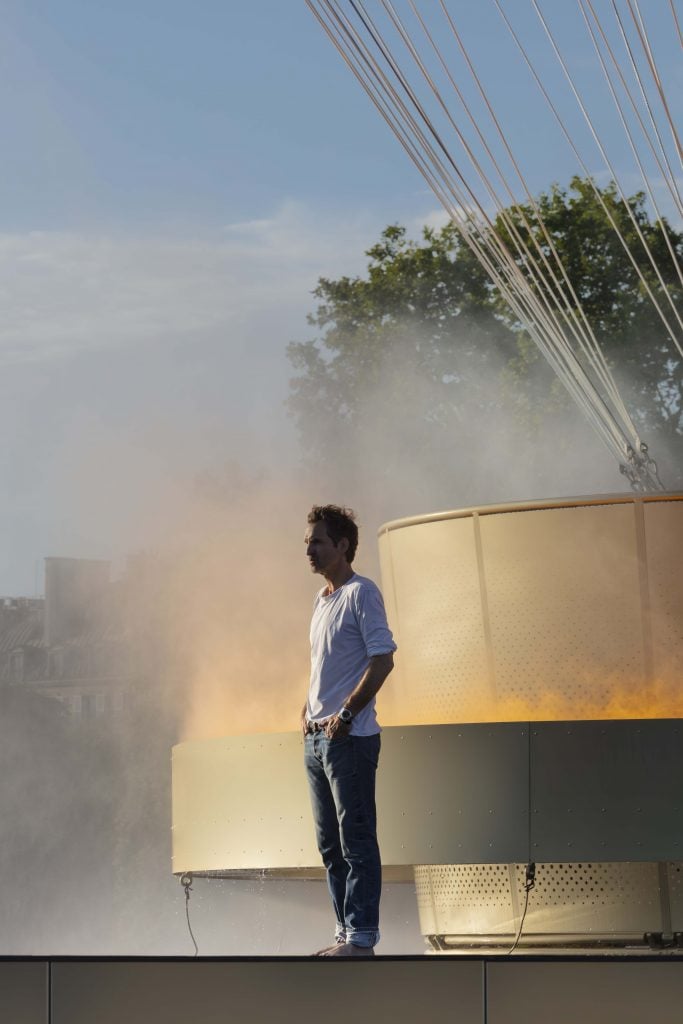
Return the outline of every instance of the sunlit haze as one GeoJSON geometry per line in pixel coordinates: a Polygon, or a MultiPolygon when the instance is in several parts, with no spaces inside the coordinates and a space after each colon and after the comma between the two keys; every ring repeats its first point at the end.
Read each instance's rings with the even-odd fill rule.
{"type": "MultiPolygon", "coordinates": [[[[295,463],[299,452],[283,406],[290,370],[284,353],[287,340],[309,336],[305,321],[317,277],[360,273],[365,251],[387,222],[404,222],[415,235],[423,222],[444,222],[435,201],[302,3],[204,4],[122,2],[111,8],[70,0],[55,4],[7,0],[2,6],[0,121],[2,128],[0,263],[3,314],[0,329],[0,422],[5,499],[0,516],[0,595],[41,592],[41,558],[50,554],[121,559],[130,549],[148,545],[166,506],[202,472],[219,471],[229,458],[257,467],[295,463]]],[[[568,179],[576,165],[562,147],[546,147],[513,97],[519,68],[491,77],[500,44],[490,30],[491,12],[479,13],[465,5],[459,15],[475,60],[485,67],[511,136],[522,139],[534,189],[568,179]]],[[[579,27],[559,1],[546,5],[572,54],[583,42],[579,27]]],[[[660,56],[672,98],[682,94],[672,43],[660,56]]]]}
{"type": "MultiPolygon", "coordinates": [[[[413,458],[411,403],[431,413],[437,405],[420,365],[418,328],[381,354],[373,381],[359,371],[354,396],[362,410],[362,445],[337,448],[327,467],[315,465],[286,404],[294,371],[287,343],[315,340],[316,282],[365,274],[367,255],[388,224],[404,225],[410,239],[447,224],[447,216],[301,0],[205,1],[0,0],[0,476],[0,606],[6,638],[0,726],[0,817],[14,825],[0,852],[0,872],[13,879],[0,912],[0,953],[189,953],[182,894],[170,868],[170,748],[180,739],[299,730],[309,668],[308,621],[319,578],[309,572],[303,542],[307,511],[317,502],[354,507],[361,531],[357,570],[379,581],[377,528],[387,520],[468,505],[623,490],[618,465],[570,402],[522,453],[512,410],[495,396],[512,359],[495,352],[460,377],[462,401],[439,440],[413,458]],[[45,558],[52,558],[65,628],[55,644],[47,640],[47,608],[45,596],[45,558]],[[106,583],[88,590],[90,567],[67,560],[106,561],[106,583]],[[65,606],[80,600],[71,633],[65,606]]],[[[203,953],[304,953],[330,939],[326,897],[320,884],[202,881],[193,904],[203,953]]],[[[582,172],[568,147],[549,143],[525,103],[525,73],[492,30],[495,6],[452,0],[471,54],[523,159],[535,195],[582,172]]],[[[411,887],[386,886],[384,953],[422,950],[411,887]]],[[[585,59],[584,29],[567,0],[547,0],[543,6],[589,91],[597,93],[595,64],[585,59]]],[[[613,717],[655,716],[680,712],[680,701],[663,680],[637,701],[614,699],[613,717]]],[[[657,36],[660,67],[675,114],[683,96],[677,41],[670,32],[657,36]]],[[[473,705],[471,716],[515,721],[530,714],[526,704],[473,705]]],[[[641,188],[625,148],[614,146],[627,191],[641,188]]],[[[534,709],[538,718],[558,718],[571,710],[550,700],[534,709]]],[[[603,188],[610,179],[596,153],[588,170],[603,188]]],[[[615,119],[606,97],[599,130],[612,137],[615,119]]],[[[331,437],[335,426],[325,409],[311,429],[331,437]]],[[[538,63],[554,87],[559,75],[546,53],[538,63]]],[[[566,119],[585,140],[588,134],[567,100],[566,119]]],[[[653,0],[648,19],[668,17],[667,0],[653,0]]],[[[404,724],[387,701],[385,719],[379,693],[379,721],[404,724]]],[[[538,33],[524,11],[518,17],[538,43],[538,33]]]]}

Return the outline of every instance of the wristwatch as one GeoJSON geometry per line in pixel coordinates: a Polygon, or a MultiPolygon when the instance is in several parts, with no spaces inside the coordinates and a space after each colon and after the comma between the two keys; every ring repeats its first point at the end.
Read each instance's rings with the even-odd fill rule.
{"type": "Polygon", "coordinates": [[[348,707],[344,706],[340,711],[338,715],[339,720],[348,725],[352,722],[354,716],[352,712],[348,707]]]}

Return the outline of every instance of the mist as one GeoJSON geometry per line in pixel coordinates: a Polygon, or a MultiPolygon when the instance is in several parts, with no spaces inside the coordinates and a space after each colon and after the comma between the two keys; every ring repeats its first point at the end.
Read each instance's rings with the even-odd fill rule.
{"type": "Polygon", "coordinates": [[[536,360],[521,383],[510,376],[509,364],[515,353],[513,335],[506,349],[482,343],[485,333],[476,338],[457,336],[447,357],[448,372],[436,371],[425,362],[429,345],[413,327],[399,327],[385,346],[381,359],[364,381],[362,373],[354,383],[355,406],[348,421],[311,413],[301,431],[302,447],[310,446],[324,486],[343,496],[359,513],[368,534],[390,519],[476,505],[625,490],[624,481],[614,460],[568,398],[543,359],[536,360]]]}
{"type": "MultiPolygon", "coordinates": [[[[214,336],[194,340],[208,357],[198,378],[183,343],[151,342],[141,350],[88,354],[74,378],[67,358],[49,384],[68,400],[68,415],[54,407],[55,424],[63,416],[46,553],[112,559],[111,584],[90,611],[89,631],[109,630],[107,678],[122,700],[116,713],[84,721],[53,698],[3,683],[0,729],[0,796],[4,819],[0,864],[5,884],[0,901],[0,946],[9,954],[191,954],[182,888],[170,872],[170,749],[180,739],[297,730],[308,677],[308,619],[319,580],[311,575],[304,556],[305,517],[312,503],[334,502],[355,508],[362,533],[355,569],[379,580],[375,531],[386,520],[464,506],[624,490],[618,468],[571,404],[546,398],[554,387],[552,375],[540,360],[522,395],[507,376],[507,353],[476,349],[461,367],[454,349],[453,372],[446,381],[423,371],[420,336],[400,329],[372,376],[359,379],[354,425],[321,415],[297,442],[269,383],[263,389],[239,350],[222,349],[214,336]],[[157,372],[167,392],[172,379],[174,402],[155,402],[153,384],[157,372]],[[236,401],[228,417],[218,401],[226,381],[236,401]],[[134,365],[133,388],[124,384],[134,365]]],[[[201,954],[308,953],[331,937],[331,912],[323,883],[196,878],[189,907],[201,954]]],[[[423,949],[412,885],[386,885],[383,901],[381,952],[412,953],[423,949]]],[[[44,422],[40,439],[47,469],[52,463],[53,434],[44,422]]],[[[284,378],[284,346],[274,365],[284,378]]]]}

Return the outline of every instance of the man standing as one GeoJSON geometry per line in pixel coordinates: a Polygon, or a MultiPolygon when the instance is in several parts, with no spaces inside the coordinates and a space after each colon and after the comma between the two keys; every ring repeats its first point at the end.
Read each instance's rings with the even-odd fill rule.
{"type": "Polygon", "coordinates": [[[311,625],[311,674],[308,698],[302,713],[305,759],[318,845],[327,873],[327,881],[336,917],[335,943],[315,955],[341,957],[374,955],[374,946],[379,940],[379,905],[381,890],[381,865],[376,833],[375,779],[380,747],[380,731],[375,712],[375,696],[392,669],[395,644],[387,623],[381,594],[374,582],[355,573],[352,567],[358,541],[358,529],[351,510],[329,505],[313,507],[309,514],[305,542],[311,571],[323,576],[327,584],[316,594],[311,625]]]}

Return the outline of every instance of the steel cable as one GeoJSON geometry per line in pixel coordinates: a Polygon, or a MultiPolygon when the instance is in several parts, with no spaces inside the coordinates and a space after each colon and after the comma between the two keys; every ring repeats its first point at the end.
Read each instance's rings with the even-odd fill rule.
{"type": "MultiPolygon", "coordinates": [[[[589,418],[600,432],[605,432],[604,414],[596,418],[594,405],[603,405],[598,396],[591,394],[592,387],[572,354],[555,350],[548,350],[547,339],[539,335],[535,321],[544,319],[542,310],[539,314],[538,304],[533,309],[533,302],[537,298],[527,289],[528,295],[511,296],[506,286],[516,287],[520,283],[514,281],[514,275],[521,275],[518,266],[512,260],[512,267],[503,265],[504,279],[501,281],[500,275],[484,254],[478,240],[468,229],[465,235],[466,241],[474,248],[476,253],[483,261],[493,276],[508,294],[508,298],[513,298],[513,308],[516,307],[516,313],[530,328],[530,332],[539,346],[563,380],[575,399],[582,405],[589,418]],[[520,299],[526,300],[527,309],[520,309],[520,299]],[[532,300],[532,309],[528,308],[530,296],[532,300]],[[576,386],[577,378],[579,379],[578,392],[576,386]],[[569,370],[570,376],[566,376],[569,370]]],[[[608,415],[607,443],[621,460],[630,447],[618,430],[608,429],[613,426],[609,421],[608,415]]],[[[446,184],[453,190],[453,182],[447,171],[418,129],[422,145],[427,147],[428,155],[436,165],[437,171],[446,184]]],[[[462,210],[466,211],[466,202],[460,194],[456,199],[460,209],[453,210],[451,202],[447,202],[447,207],[455,216],[456,222],[461,218],[462,210]]],[[[325,6],[330,9],[348,35],[350,27],[348,20],[339,17],[339,12],[334,10],[334,5],[329,1],[325,6]]],[[[493,239],[498,250],[494,255],[495,259],[505,258],[505,254],[500,252],[500,241],[495,234],[489,234],[487,241],[493,239]]],[[[367,75],[356,66],[355,71],[366,88],[375,89],[369,81],[367,75]]],[[[374,99],[387,119],[386,103],[375,92],[374,99]]],[[[414,148],[410,147],[411,156],[417,157],[421,170],[425,170],[424,161],[414,148]]],[[[374,77],[386,88],[387,83],[386,76],[373,70],[374,77]]],[[[437,138],[441,151],[446,148],[431,125],[431,134],[437,138]]],[[[363,52],[363,46],[359,47],[357,39],[351,39],[356,52],[363,52]]],[[[407,112],[399,99],[399,116],[405,116],[407,112]]],[[[418,103],[420,115],[424,121],[428,121],[424,111],[418,103]]],[[[408,119],[413,130],[417,128],[413,119],[408,114],[408,119]]],[[[339,32],[333,40],[338,46],[341,40],[339,32]]],[[[400,127],[401,139],[406,144],[405,132],[400,127]]],[[[396,92],[389,84],[389,90],[396,100],[396,92]]],[[[345,55],[348,64],[351,55],[347,49],[345,55]]],[[[393,58],[390,62],[393,68],[398,69],[393,58]]],[[[544,327],[552,331],[552,325],[548,325],[546,320],[544,327]]],[[[437,192],[443,200],[443,193],[440,188],[437,192]]],[[[366,47],[363,55],[367,60],[368,52],[366,47]]],[[[472,219],[467,213],[466,220],[471,223],[472,219]]],[[[391,125],[396,128],[396,121],[391,125]]],[[[376,41],[378,36],[373,32],[376,41]]],[[[526,304],[522,300],[522,308],[526,304]]],[[[354,9],[359,10],[354,3],[354,9]]],[[[455,167],[451,159],[450,164],[455,167]]],[[[527,283],[522,280],[523,286],[527,283]]],[[[387,49],[383,48],[385,55],[387,49]]],[[[470,196],[476,200],[476,196],[470,196]]],[[[636,438],[636,444],[640,444],[636,438]]]]}
{"type": "MultiPolygon", "coordinates": [[[[309,7],[458,228],[465,241],[578,404],[627,473],[635,472],[634,463],[646,461],[646,451],[623,401],[603,353],[582,308],[527,183],[478,76],[460,40],[445,3],[440,1],[517,175],[528,197],[540,232],[549,250],[547,255],[525,211],[513,200],[507,210],[496,186],[453,117],[448,106],[391,0],[380,0],[390,21],[433,95],[477,176],[489,195],[508,234],[511,250],[502,237],[407,77],[362,0],[349,0],[349,5],[375,49],[371,50],[337,0],[306,0],[309,7]],[[572,337],[604,393],[598,390],[572,349],[572,337]],[[523,229],[529,234],[529,244],[521,233],[523,229]],[[516,224],[510,209],[521,219],[516,224]]],[[[508,179],[481,131],[413,0],[408,1],[457,96],[507,195],[514,196],[508,179]]],[[[669,326],[599,191],[591,180],[595,193],[671,335],[669,326]]],[[[563,124],[498,1],[494,1],[555,116],[563,124]]],[[[646,486],[659,486],[642,466],[646,486]]],[[[564,131],[579,160],[578,150],[564,131]]]]}

